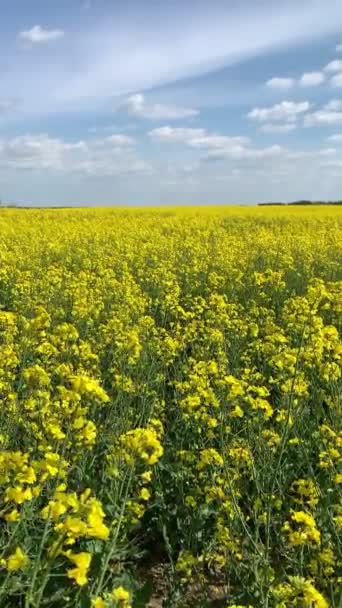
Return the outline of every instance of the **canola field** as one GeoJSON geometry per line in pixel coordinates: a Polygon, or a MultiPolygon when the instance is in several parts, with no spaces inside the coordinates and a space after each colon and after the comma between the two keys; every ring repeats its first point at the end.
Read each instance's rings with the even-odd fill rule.
{"type": "Polygon", "coordinates": [[[342,604],[341,549],[342,504],[341,500],[342,208],[320,207],[311,208],[256,208],[0,210],[0,608],[140,608],[221,606],[225,608],[340,608],[342,604]]]}

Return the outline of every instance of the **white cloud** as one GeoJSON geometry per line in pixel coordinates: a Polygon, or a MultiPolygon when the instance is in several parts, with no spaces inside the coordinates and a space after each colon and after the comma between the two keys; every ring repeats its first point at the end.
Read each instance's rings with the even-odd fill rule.
{"type": "Polygon", "coordinates": [[[299,81],[299,85],[303,87],[317,86],[321,84],[325,81],[325,76],[323,72],[309,72],[303,74],[299,81]]]}
{"type": "MultiPolygon", "coordinates": [[[[261,148],[242,146],[229,149],[211,149],[199,158],[185,159],[178,148],[173,158],[167,159],[164,152],[154,159],[153,166],[134,155],[134,149],[116,150],[102,140],[79,142],[74,150],[62,150],[59,163],[51,162],[41,170],[41,162],[45,161],[51,142],[48,138],[39,154],[26,163],[24,179],[17,168],[24,141],[17,141],[15,156],[12,145],[11,169],[8,160],[8,147],[4,157],[4,143],[9,144],[10,140],[0,142],[0,167],[2,194],[5,199],[25,204],[33,200],[35,204],[65,204],[66,200],[82,205],[106,204],[150,205],[193,204],[253,203],[263,200],[294,200],[300,198],[331,199],[338,198],[342,185],[342,151],[340,145],[335,148],[288,149],[278,145],[261,148]],[[278,180],[280,187],[274,186],[278,180]]],[[[59,148],[74,144],[59,139],[59,148]]],[[[24,145],[28,156],[27,140],[24,145]]]]}
{"type": "Polygon", "coordinates": [[[245,158],[258,159],[270,158],[281,157],[286,154],[286,148],[279,145],[274,145],[261,149],[257,149],[245,150],[244,155],[245,158]]]}
{"type": "Polygon", "coordinates": [[[331,73],[342,71],[342,60],[334,60],[325,66],[324,71],[331,73]]]}
{"type": "Polygon", "coordinates": [[[277,145],[259,149],[250,147],[250,139],[243,136],[231,136],[221,135],[209,132],[204,129],[178,128],[174,128],[169,126],[165,126],[160,128],[154,129],[147,134],[156,141],[168,143],[182,143],[193,148],[203,149],[207,153],[204,160],[221,160],[225,159],[238,160],[248,160],[274,157],[284,153],[284,148],[277,145]]]}
{"type": "Polygon", "coordinates": [[[52,138],[45,134],[38,135],[27,135],[19,136],[6,140],[0,140],[0,165],[20,169],[47,169],[51,168],[58,169],[62,168],[63,158],[66,158],[75,151],[79,152],[86,150],[86,144],[82,141],[75,143],[68,143],[56,138],[52,138]]]}
{"type": "Polygon", "coordinates": [[[262,125],[259,130],[265,133],[275,133],[279,134],[286,133],[290,132],[297,128],[295,123],[277,124],[269,123],[265,123],[267,124],[262,125]]]}
{"type": "Polygon", "coordinates": [[[176,128],[169,126],[164,126],[162,127],[151,130],[148,134],[152,139],[162,142],[177,143],[182,143],[194,148],[203,149],[221,149],[233,146],[243,146],[248,145],[250,141],[249,138],[241,136],[227,136],[213,133],[209,133],[206,129],[200,128],[186,128],[182,127],[176,128]]]}
{"type": "Polygon", "coordinates": [[[92,139],[87,141],[69,142],[57,138],[53,138],[46,134],[32,135],[28,134],[9,139],[0,139],[0,167],[17,171],[22,170],[36,171],[47,170],[55,172],[75,173],[97,176],[123,175],[134,174],[147,174],[152,172],[149,163],[137,157],[132,147],[134,142],[121,135],[114,135],[101,139],[92,139]]]}
{"type": "Polygon", "coordinates": [[[170,142],[175,142],[188,143],[194,139],[198,137],[202,137],[206,135],[205,129],[199,128],[187,128],[179,127],[163,126],[152,130],[148,132],[149,137],[155,140],[170,142]]]}
{"type": "MultiPolygon", "coordinates": [[[[223,2],[219,0],[211,0],[210,4],[198,1],[198,10],[194,11],[191,2],[143,3],[136,6],[136,18],[132,19],[130,2],[123,3],[119,21],[115,17],[116,3],[108,3],[108,10],[99,12],[94,19],[86,19],[82,26],[77,21],[70,19],[68,26],[68,45],[61,45],[60,53],[54,55],[52,62],[49,55],[39,57],[39,69],[28,61],[11,63],[11,70],[2,75],[2,88],[19,97],[24,90],[26,110],[37,114],[54,110],[61,111],[73,104],[87,108],[97,108],[114,95],[123,96],[187,78],[211,73],[222,67],[240,63],[250,58],[273,53],[278,49],[295,48],[306,42],[317,41],[342,29],[342,5],[340,0],[329,0],[329,11],[322,10],[323,0],[288,1],[275,3],[272,11],[269,10],[269,2],[223,2]],[[37,91],[43,92],[37,101],[37,91]]],[[[11,49],[4,43],[1,55],[4,61],[11,62],[11,49]]]]}
{"type": "Polygon", "coordinates": [[[49,42],[54,41],[63,37],[65,33],[64,31],[60,29],[50,30],[40,26],[41,25],[35,25],[29,30],[19,32],[17,37],[20,43],[26,46],[31,46],[40,44],[44,44],[49,42]]]}
{"type": "Polygon", "coordinates": [[[342,87],[342,71],[341,73],[334,75],[331,79],[331,85],[334,87],[338,88],[342,87]]]}
{"type": "Polygon", "coordinates": [[[304,126],[308,127],[315,126],[342,124],[342,112],[325,110],[323,109],[310,114],[306,115],[304,119],[304,126]]]}
{"type": "Polygon", "coordinates": [[[229,136],[206,133],[205,134],[197,136],[192,137],[188,144],[195,148],[210,149],[220,149],[233,146],[244,146],[249,144],[249,138],[241,136],[237,136],[229,137],[229,136]]]}
{"type": "Polygon", "coordinates": [[[115,134],[107,137],[104,141],[119,147],[125,147],[135,145],[136,141],[132,137],[120,134],[115,134]]]}
{"type": "Polygon", "coordinates": [[[288,90],[294,87],[297,81],[293,78],[289,78],[275,77],[267,81],[266,84],[269,88],[274,89],[284,90],[288,90]]]}
{"type": "Polygon", "coordinates": [[[284,101],[271,107],[263,108],[255,108],[248,113],[246,117],[260,122],[267,121],[281,121],[294,122],[298,115],[302,114],[308,111],[311,105],[308,101],[300,102],[284,101]]]}
{"type": "Polygon", "coordinates": [[[317,86],[321,84],[325,81],[326,77],[324,73],[319,71],[309,72],[305,73],[298,79],[286,77],[287,78],[277,77],[273,78],[267,81],[266,84],[269,88],[281,90],[287,90],[292,89],[298,85],[301,87],[306,87],[317,86]]]}
{"type": "Polygon", "coordinates": [[[285,156],[287,152],[286,148],[278,145],[274,145],[264,148],[253,148],[241,146],[233,146],[233,147],[220,150],[210,150],[207,155],[206,160],[221,160],[228,159],[238,161],[242,161],[257,160],[277,158],[285,156]]]}
{"type": "Polygon", "coordinates": [[[340,134],[336,134],[332,135],[327,138],[327,141],[331,142],[342,143],[342,133],[340,134]]]}
{"type": "Polygon", "coordinates": [[[342,100],[338,99],[333,99],[327,103],[319,110],[315,112],[309,113],[305,116],[304,121],[304,126],[309,127],[314,126],[331,125],[338,124],[342,123],[342,100]]]}
{"type": "Polygon", "coordinates": [[[318,153],[320,156],[325,157],[330,157],[335,155],[337,151],[336,148],[322,148],[318,153]]]}
{"type": "Polygon", "coordinates": [[[133,123],[120,124],[122,125],[114,124],[98,125],[94,125],[88,128],[88,132],[92,134],[112,134],[114,131],[116,134],[123,133],[129,131],[133,131],[137,128],[136,124],[132,122],[133,123]]]}
{"type": "Polygon", "coordinates": [[[336,99],[334,99],[332,100],[323,106],[323,109],[329,111],[342,111],[342,100],[336,99]]]}
{"type": "Polygon", "coordinates": [[[187,108],[170,105],[158,104],[151,104],[147,103],[143,94],[137,93],[127,98],[126,100],[118,109],[142,118],[153,120],[175,120],[193,117],[199,114],[198,110],[191,108],[187,108]]]}

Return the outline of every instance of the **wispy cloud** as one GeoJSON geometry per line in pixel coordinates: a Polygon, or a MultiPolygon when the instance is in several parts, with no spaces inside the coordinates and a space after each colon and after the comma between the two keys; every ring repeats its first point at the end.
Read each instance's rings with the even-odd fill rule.
{"type": "Polygon", "coordinates": [[[302,87],[306,87],[317,86],[321,84],[326,80],[324,72],[317,71],[315,72],[308,72],[303,74],[299,80],[299,85],[302,87]]]}
{"type": "Polygon", "coordinates": [[[321,71],[316,71],[314,72],[309,72],[302,74],[301,78],[280,77],[276,77],[272,78],[266,82],[266,86],[271,89],[282,91],[293,89],[298,86],[303,88],[308,87],[317,86],[325,82],[327,76],[321,71]]]}
{"type": "Polygon", "coordinates": [[[342,133],[338,134],[334,134],[328,137],[327,140],[328,141],[334,143],[342,143],[342,133]]]}
{"type": "Polygon", "coordinates": [[[255,148],[251,147],[251,140],[243,136],[229,136],[210,132],[205,129],[177,128],[165,126],[153,130],[148,133],[149,137],[160,142],[169,143],[181,143],[190,147],[200,149],[206,152],[204,159],[213,160],[227,159],[236,160],[247,160],[273,157],[282,154],[285,149],[280,146],[276,145],[265,148],[255,148]]]}
{"type": "Polygon", "coordinates": [[[65,33],[62,29],[50,29],[50,30],[39,25],[35,25],[29,30],[19,32],[17,38],[22,45],[26,47],[31,47],[35,45],[39,45],[48,43],[59,39],[63,37],[65,33]]]}
{"type": "Polygon", "coordinates": [[[272,78],[266,82],[266,86],[270,88],[270,89],[283,90],[288,90],[292,88],[296,85],[296,80],[293,78],[277,77],[273,77],[275,78],[272,78]]]}
{"type": "Polygon", "coordinates": [[[308,113],[304,118],[304,126],[309,127],[324,126],[328,126],[338,124],[342,124],[342,100],[337,99],[333,99],[325,104],[318,110],[314,112],[308,113]]]}
{"type": "Polygon", "coordinates": [[[73,152],[80,152],[86,150],[86,144],[82,141],[75,143],[64,142],[57,138],[50,137],[46,134],[34,135],[29,134],[8,139],[0,139],[0,165],[11,168],[24,169],[46,169],[51,168],[58,169],[62,167],[63,158],[70,160],[73,152]]]}
{"type": "Polygon", "coordinates": [[[333,60],[325,66],[324,71],[328,73],[332,73],[342,71],[342,60],[333,60]]]}
{"type": "Polygon", "coordinates": [[[242,136],[234,136],[232,137],[215,133],[208,132],[205,128],[200,128],[174,127],[168,126],[164,126],[152,130],[148,132],[149,137],[155,140],[171,143],[183,143],[195,148],[222,148],[226,146],[236,145],[241,146],[246,145],[250,142],[249,138],[242,136]]]}
{"type": "MultiPolygon", "coordinates": [[[[128,95],[136,91],[145,91],[158,85],[212,72],[222,67],[236,64],[249,58],[272,52],[277,49],[298,45],[340,30],[342,26],[342,6],[339,0],[329,0],[329,11],[322,11],[322,0],[305,0],[299,3],[292,0],[276,4],[269,11],[269,2],[256,3],[249,0],[242,3],[224,3],[220,0],[213,0],[210,4],[199,2],[200,10],[193,11],[189,3],[156,3],[144,5],[144,10],[139,10],[139,27],[132,18],[133,0],[128,0],[117,24],[114,19],[98,18],[87,32],[74,25],[69,25],[73,62],[69,62],[68,49],[56,61],[54,72],[54,85],[46,90],[46,96],[55,105],[63,105],[80,101],[95,105],[97,101],[115,95],[128,95]],[[63,77],[60,67],[61,60],[64,65],[63,77]]],[[[36,89],[43,89],[44,75],[42,71],[32,75],[32,98],[36,89]]],[[[19,88],[23,74],[18,66],[11,78],[16,80],[19,88]]],[[[50,67],[46,61],[47,73],[50,67]]],[[[135,12],[138,6],[134,3],[135,12]]]]}
{"type": "Polygon", "coordinates": [[[338,88],[342,87],[342,72],[333,76],[331,80],[331,85],[334,87],[338,88]]]}
{"type": "Polygon", "coordinates": [[[266,133],[275,134],[285,134],[290,132],[296,129],[296,123],[276,124],[271,123],[267,123],[263,125],[258,129],[262,132],[266,133]]]}
{"type": "Polygon", "coordinates": [[[122,124],[124,125],[112,124],[98,125],[94,125],[88,128],[88,132],[92,134],[106,134],[117,133],[115,134],[123,133],[129,131],[133,131],[137,129],[136,123],[132,123],[122,124]]]}
{"type": "Polygon", "coordinates": [[[279,121],[294,122],[298,115],[302,114],[308,111],[311,105],[308,101],[300,102],[284,101],[271,107],[255,108],[248,113],[247,117],[252,120],[255,120],[259,122],[279,121]]]}
{"type": "Polygon", "coordinates": [[[309,114],[305,116],[304,121],[304,126],[308,127],[321,126],[327,126],[339,124],[342,124],[342,112],[325,110],[323,109],[309,114]]]}
{"type": "Polygon", "coordinates": [[[249,161],[256,161],[266,159],[271,159],[284,157],[287,153],[287,149],[282,146],[276,144],[264,148],[240,147],[224,148],[220,150],[213,151],[209,151],[206,158],[209,160],[228,160],[228,159],[242,162],[249,161]]]}
{"type": "Polygon", "coordinates": [[[47,171],[69,173],[78,173],[86,175],[99,176],[142,174],[151,173],[151,168],[148,162],[138,157],[133,147],[135,142],[131,138],[114,134],[110,137],[93,139],[86,141],[70,142],[44,134],[34,135],[29,134],[12,138],[0,139],[0,169],[33,171],[38,172],[43,170],[47,171]]]}
{"type": "Polygon", "coordinates": [[[206,130],[202,128],[173,127],[170,126],[165,126],[156,128],[148,132],[148,136],[156,140],[170,142],[174,142],[189,143],[195,139],[206,135],[206,130]]]}
{"type": "Polygon", "coordinates": [[[29,3],[20,9],[22,0],[4,0],[10,10],[0,24],[1,87],[0,110],[0,178],[2,194],[11,199],[56,200],[62,191],[61,200],[108,201],[157,203],[182,202],[185,187],[194,188],[193,201],[216,201],[226,199],[250,202],[271,195],[296,198],[309,195],[321,196],[328,165],[341,175],[337,192],[342,188],[342,149],[339,136],[342,131],[342,100],[338,100],[342,69],[342,51],[335,48],[342,30],[342,0],[329,0],[329,11],[324,0],[274,0],[230,2],[200,0],[163,2],[92,2],[88,11],[84,0],[68,3],[43,2],[29,3]],[[167,182],[175,184],[168,200],[161,185],[167,182]],[[227,179],[236,180],[236,191],[227,188],[227,179]],[[282,180],[279,190],[273,189],[273,180],[282,180]],[[301,69],[293,70],[294,55],[301,69]],[[11,98],[21,100],[17,109],[11,98]]]}
{"type": "Polygon", "coordinates": [[[338,99],[334,99],[332,100],[326,104],[325,104],[323,109],[329,111],[342,111],[342,100],[338,99]]]}
{"type": "Polygon", "coordinates": [[[111,144],[118,147],[123,147],[132,146],[136,144],[136,140],[132,137],[121,134],[115,134],[107,137],[106,137],[103,141],[111,144]]]}
{"type": "Polygon", "coordinates": [[[155,104],[147,102],[144,95],[140,93],[137,93],[127,98],[124,103],[120,105],[118,109],[134,116],[151,120],[176,120],[198,116],[199,112],[197,109],[180,107],[172,105],[168,105],[156,103],[155,104]]]}

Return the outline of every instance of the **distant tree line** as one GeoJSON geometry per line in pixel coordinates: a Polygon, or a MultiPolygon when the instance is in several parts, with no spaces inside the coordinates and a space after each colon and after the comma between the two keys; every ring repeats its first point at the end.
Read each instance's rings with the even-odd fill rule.
{"type": "Polygon", "coordinates": [[[283,202],[274,202],[258,203],[258,206],[281,206],[300,205],[304,206],[305,205],[342,205],[342,200],[336,201],[319,201],[303,200],[300,200],[296,201],[287,203],[283,202]]]}
{"type": "Polygon", "coordinates": [[[17,204],[13,202],[7,202],[3,199],[2,199],[0,195],[0,207],[3,208],[8,208],[17,207],[17,204]]]}

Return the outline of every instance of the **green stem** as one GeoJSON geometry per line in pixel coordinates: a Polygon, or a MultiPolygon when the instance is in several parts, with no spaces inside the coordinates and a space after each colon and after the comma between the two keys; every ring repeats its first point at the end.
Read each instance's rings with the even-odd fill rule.
{"type": "Polygon", "coordinates": [[[102,569],[101,574],[94,593],[94,586],[92,592],[93,595],[98,596],[102,588],[108,566],[110,561],[115,553],[116,547],[117,542],[123,519],[126,507],[128,496],[130,490],[133,477],[134,470],[134,466],[132,466],[130,471],[123,502],[120,512],[115,531],[105,560],[102,569]]]}

